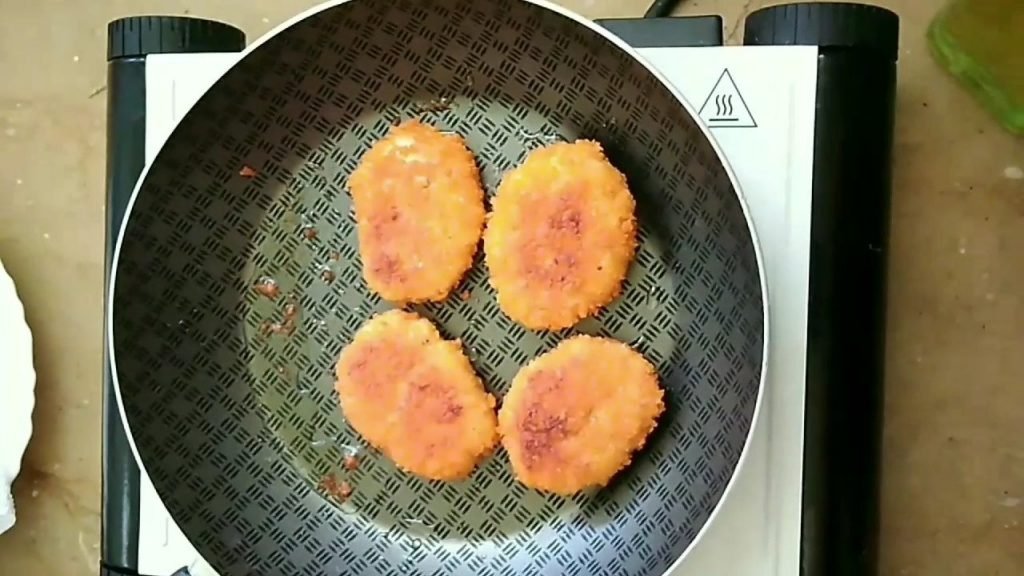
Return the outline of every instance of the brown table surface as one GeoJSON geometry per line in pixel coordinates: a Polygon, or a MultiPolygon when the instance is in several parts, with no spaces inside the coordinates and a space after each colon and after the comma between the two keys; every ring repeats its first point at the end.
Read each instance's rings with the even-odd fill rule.
{"type": "MultiPolygon", "coordinates": [[[[943,0],[887,0],[902,19],[890,262],[880,574],[887,575],[1024,576],[1024,265],[1024,181],[1004,177],[1007,166],[1024,166],[1024,142],[1005,133],[927,55],[924,28],[943,0]]],[[[7,201],[0,213],[0,257],[18,285],[34,335],[38,380],[35,431],[15,493],[19,515],[17,527],[0,537],[0,572],[5,574],[96,575],[99,533],[101,390],[101,323],[103,258],[105,134],[105,24],[111,18],[138,13],[192,13],[231,21],[248,32],[251,39],[316,1],[174,0],[97,0],[90,2],[38,1],[5,3],[0,25],[0,68],[6,77],[0,88],[0,186],[7,201]]],[[[735,24],[749,11],[773,2],[730,0],[691,0],[680,13],[719,13],[726,17],[730,42],[736,43],[735,24]]],[[[640,16],[649,0],[562,0],[565,5],[589,17],[640,16]]]]}

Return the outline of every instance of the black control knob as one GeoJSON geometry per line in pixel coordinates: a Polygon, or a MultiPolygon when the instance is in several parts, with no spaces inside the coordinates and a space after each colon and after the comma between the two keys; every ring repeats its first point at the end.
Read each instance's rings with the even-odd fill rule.
{"type": "Polygon", "coordinates": [[[108,60],[126,57],[138,57],[151,54],[170,53],[226,52],[237,52],[244,49],[246,41],[244,32],[238,28],[219,22],[181,16],[135,16],[114,20],[108,24],[108,60]]]}
{"type": "Polygon", "coordinates": [[[825,48],[856,49],[875,53],[885,59],[894,61],[898,59],[898,39],[899,21],[897,14],[878,6],[848,3],[798,3],[768,7],[755,11],[746,18],[744,33],[744,45],[810,45],[825,48]]]}

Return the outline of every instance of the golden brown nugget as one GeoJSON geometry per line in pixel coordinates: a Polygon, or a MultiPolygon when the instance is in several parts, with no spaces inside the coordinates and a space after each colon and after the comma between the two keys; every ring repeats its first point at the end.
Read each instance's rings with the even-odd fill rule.
{"type": "Polygon", "coordinates": [[[582,140],[574,143],[557,143],[532,152],[522,165],[506,174],[498,189],[484,236],[484,247],[491,282],[502,310],[515,321],[530,329],[559,329],[569,327],[613,301],[618,295],[636,249],[635,203],[624,176],[607,161],[598,142],[582,140]]]}
{"type": "Polygon", "coordinates": [[[395,127],[366,153],[349,179],[349,186],[352,196],[364,277],[370,289],[386,300],[401,303],[445,300],[472,264],[485,221],[484,194],[478,170],[472,154],[458,135],[442,133],[431,126],[412,120],[395,127]]]}
{"type": "Polygon", "coordinates": [[[431,322],[412,313],[394,310],[376,316],[361,327],[339,357],[336,369],[336,387],[344,415],[356,431],[404,470],[428,479],[457,480],[467,477],[481,460],[492,452],[497,442],[495,398],[487,393],[462,349],[460,341],[445,341],[431,322]]]}
{"type": "Polygon", "coordinates": [[[642,447],[664,409],[663,394],[654,368],[646,359],[626,345],[613,340],[588,336],[577,336],[563,341],[554,349],[536,358],[518,372],[504,400],[498,418],[502,443],[508,453],[516,478],[529,487],[567,496],[591,487],[604,487],[615,474],[629,464],[633,453],[642,447]]]}

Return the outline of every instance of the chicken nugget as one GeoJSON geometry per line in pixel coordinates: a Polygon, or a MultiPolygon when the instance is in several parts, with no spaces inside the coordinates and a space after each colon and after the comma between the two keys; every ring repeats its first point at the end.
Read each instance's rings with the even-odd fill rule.
{"type": "Polygon", "coordinates": [[[460,136],[443,132],[413,119],[396,126],[365,154],[349,179],[356,221],[364,277],[369,288],[387,300],[399,303],[440,301],[446,298],[472,264],[485,221],[484,194],[476,161],[460,136]]]}
{"type": "Polygon", "coordinates": [[[343,413],[352,427],[372,445],[395,462],[399,468],[428,479],[455,481],[467,477],[481,460],[492,452],[497,442],[495,398],[487,392],[464,353],[460,341],[445,341],[431,322],[413,313],[396,310],[377,315],[360,328],[349,345],[341,352],[336,369],[336,387],[343,413]]]}
{"type": "Polygon", "coordinates": [[[558,143],[531,152],[523,164],[505,175],[498,189],[484,235],[484,247],[491,285],[495,288],[499,305],[506,315],[529,329],[560,329],[569,327],[613,301],[618,295],[636,249],[635,202],[624,177],[605,157],[599,143],[581,140],[574,143],[558,143]]]}
{"type": "Polygon", "coordinates": [[[626,345],[610,339],[587,336],[577,336],[563,341],[552,350],[534,359],[517,373],[503,402],[498,418],[499,432],[517,478],[532,488],[568,496],[588,488],[605,486],[615,474],[629,464],[633,453],[642,447],[664,409],[663,396],[654,367],[638,353],[626,345]]]}

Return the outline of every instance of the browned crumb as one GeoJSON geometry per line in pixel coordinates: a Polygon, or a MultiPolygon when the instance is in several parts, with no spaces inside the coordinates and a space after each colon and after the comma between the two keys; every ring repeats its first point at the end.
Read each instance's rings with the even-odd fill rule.
{"type": "Polygon", "coordinates": [[[348,500],[355,490],[350,483],[346,481],[338,481],[334,474],[328,474],[323,477],[319,484],[319,488],[325,492],[331,497],[341,502],[348,500]]]}
{"type": "Polygon", "coordinates": [[[447,111],[452,108],[452,99],[447,97],[442,97],[437,99],[432,99],[428,102],[419,104],[418,108],[420,113],[435,113],[447,111]]]}
{"type": "Polygon", "coordinates": [[[346,500],[351,497],[354,491],[354,487],[350,483],[346,481],[342,481],[339,486],[338,493],[341,498],[346,500]]]}
{"type": "Polygon", "coordinates": [[[273,278],[263,277],[256,282],[253,287],[254,289],[259,295],[272,300],[276,299],[280,294],[280,288],[277,282],[273,278]]]}
{"type": "Polygon", "coordinates": [[[294,325],[295,321],[298,316],[298,308],[297,303],[293,302],[289,302],[285,307],[284,316],[283,322],[294,325]]]}
{"type": "Polygon", "coordinates": [[[265,321],[261,326],[261,332],[265,337],[273,334],[290,335],[296,330],[296,321],[298,317],[298,305],[294,302],[289,302],[285,307],[284,314],[281,322],[275,322],[265,321]]]}
{"type": "Polygon", "coordinates": [[[261,335],[268,336],[275,334],[284,335],[291,335],[294,331],[294,326],[276,322],[266,321],[261,324],[260,329],[261,335]]]}
{"type": "Polygon", "coordinates": [[[468,290],[463,290],[459,295],[460,299],[465,302],[470,300],[472,295],[470,291],[468,290]]]}
{"type": "Polygon", "coordinates": [[[328,268],[324,268],[321,272],[321,278],[324,282],[329,284],[334,282],[336,278],[336,273],[332,270],[328,268]]]}
{"type": "Polygon", "coordinates": [[[253,168],[245,164],[239,171],[239,176],[250,179],[255,177],[257,175],[257,171],[253,168]]]}
{"type": "Polygon", "coordinates": [[[345,457],[343,463],[345,469],[349,471],[354,471],[358,469],[360,463],[358,457],[354,455],[350,454],[345,457]]]}
{"type": "Polygon", "coordinates": [[[317,239],[318,235],[318,231],[315,227],[311,226],[303,226],[302,233],[305,239],[309,241],[313,241],[317,239]]]}
{"type": "Polygon", "coordinates": [[[336,262],[340,261],[341,257],[340,251],[332,250],[329,255],[329,259],[334,262],[336,262]]]}

